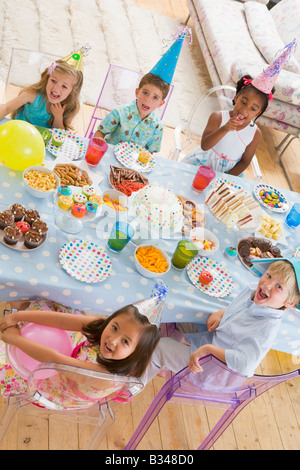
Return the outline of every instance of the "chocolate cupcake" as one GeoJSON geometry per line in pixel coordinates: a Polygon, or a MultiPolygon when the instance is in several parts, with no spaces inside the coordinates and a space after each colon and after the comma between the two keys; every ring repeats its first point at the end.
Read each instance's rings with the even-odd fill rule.
{"type": "Polygon", "coordinates": [[[20,230],[16,227],[12,226],[9,226],[4,229],[4,241],[9,245],[16,245],[22,236],[22,234],[20,230]]]}
{"type": "Polygon", "coordinates": [[[15,219],[13,214],[8,210],[6,210],[0,213],[0,229],[3,229],[8,226],[13,224],[15,219]]]}
{"type": "Polygon", "coordinates": [[[22,205],[18,203],[16,203],[11,206],[10,206],[9,210],[14,216],[14,220],[17,221],[21,220],[25,215],[26,211],[26,208],[22,205]]]}
{"type": "Polygon", "coordinates": [[[33,222],[31,227],[33,231],[35,231],[39,233],[43,236],[47,233],[48,229],[48,227],[46,223],[40,219],[38,219],[33,222]]]}
{"type": "Polygon", "coordinates": [[[28,209],[30,210],[26,210],[25,217],[25,221],[31,224],[36,220],[40,218],[39,212],[38,211],[33,209],[28,209]]]}
{"type": "Polygon", "coordinates": [[[24,240],[24,244],[27,248],[32,249],[37,247],[41,244],[42,240],[42,235],[35,231],[31,230],[25,234],[24,240]]]}

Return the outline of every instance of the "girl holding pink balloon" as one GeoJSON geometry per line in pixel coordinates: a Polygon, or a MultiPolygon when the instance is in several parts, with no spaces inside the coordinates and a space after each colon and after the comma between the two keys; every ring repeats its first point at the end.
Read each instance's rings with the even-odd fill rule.
{"type": "Polygon", "coordinates": [[[31,304],[28,309],[4,316],[0,321],[0,376],[0,388],[2,395],[7,396],[24,392],[26,388],[27,378],[40,362],[52,362],[80,367],[101,372],[140,377],[142,376],[151,358],[152,353],[160,338],[160,332],[152,318],[139,304],[155,300],[151,298],[133,305],[129,305],[120,309],[108,317],[100,315],[94,316],[87,316],[76,310],[61,306],[60,311],[55,311],[56,305],[53,301],[43,301],[39,299],[31,304]],[[15,367],[14,357],[17,355],[21,368],[15,367]]]}
{"type": "Polygon", "coordinates": [[[6,103],[0,106],[0,120],[11,113],[11,118],[28,122],[36,126],[51,128],[68,129],[72,129],[71,124],[73,119],[80,109],[80,104],[79,97],[83,82],[82,64],[83,56],[87,54],[89,47],[84,45],[79,51],[75,52],[64,58],[55,62],[42,73],[39,82],[23,89],[17,97],[6,103]]]}

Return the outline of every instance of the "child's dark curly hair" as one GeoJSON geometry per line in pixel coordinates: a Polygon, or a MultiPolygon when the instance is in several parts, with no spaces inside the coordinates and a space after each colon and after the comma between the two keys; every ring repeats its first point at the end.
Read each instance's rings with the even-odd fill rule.
{"type": "MultiPolygon", "coordinates": [[[[258,89],[251,84],[253,83],[247,83],[248,79],[252,81],[252,77],[249,75],[245,75],[237,82],[236,91],[236,95],[243,89],[250,89],[252,90],[264,98],[264,104],[263,104],[261,112],[255,117],[254,122],[264,113],[268,106],[270,97],[269,94],[263,92],[258,89]],[[246,78],[246,84],[245,82],[244,78],[245,80],[246,78]]],[[[272,94],[274,94],[275,90],[274,86],[272,89],[272,94]]],[[[235,100],[233,98],[233,104],[235,104],[235,100]]]]}

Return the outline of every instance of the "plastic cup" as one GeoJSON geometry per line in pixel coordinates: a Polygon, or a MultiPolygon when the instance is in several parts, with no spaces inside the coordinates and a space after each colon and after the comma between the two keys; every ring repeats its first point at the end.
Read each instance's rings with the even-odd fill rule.
{"type": "Polygon", "coordinates": [[[182,240],[180,241],[179,241],[176,248],[171,261],[172,266],[177,269],[180,270],[184,269],[187,265],[198,253],[198,249],[194,243],[188,240],[182,240]]]}
{"type": "Polygon", "coordinates": [[[111,231],[108,241],[107,245],[110,250],[114,252],[121,252],[131,239],[135,232],[131,225],[126,222],[120,221],[115,223],[111,231]]]}
{"type": "Polygon", "coordinates": [[[212,168],[205,166],[199,166],[197,172],[193,181],[192,186],[195,190],[199,191],[203,191],[215,177],[216,176],[214,171],[212,168]]]}
{"type": "Polygon", "coordinates": [[[86,162],[90,165],[97,166],[100,161],[104,155],[108,148],[108,144],[106,143],[104,139],[94,137],[90,139],[88,147],[86,153],[85,158],[86,162]]]}
{"type": "Polygon", "coordinates": [[[292,228],[296,228],[300,223],[300,203],[295,203],[286,217],[285,221],[288,226],[292,228]]]}

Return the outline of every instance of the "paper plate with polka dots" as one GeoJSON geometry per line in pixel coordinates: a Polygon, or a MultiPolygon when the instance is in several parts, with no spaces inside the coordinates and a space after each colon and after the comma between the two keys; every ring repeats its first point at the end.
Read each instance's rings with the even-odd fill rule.
{"type": "Polygon", "coordinates": [[[62,246],[59,253],[59,260],[62,268],[66,270],[69,275],[80,281],[88,283],[97,283],[101,282],[110,276],[112,267],[110,259],[103,248],[92,242],[79,240],[74,240],[62,246]]]}
{"type": "Polygon", "coordinates": [[[114,149],[115,155],[118,161],[124,166],[140,172],[145,172],[143,173],[149,172],[153,169],[155,165],[155,161],[153,155],[150,153],[143,147],[131,142],[122,142],[116,145],[115,145],[114,149]],[[150,154],[151,156],[150,160],[146,163],[142,163],[139,159],[139,151],[144,151],[150,154]]]}
{"type": "Polygon", "coordinates": [[[211,296],[216,297],[225,297],[231,293],[233,289],[233,281],[230,275],[222,264],[212,259],[206,258],[207,257],[198,256],[193,259],[187,266],[187,273],[189,278],[195,287],[199,288],[202,292],[211,296]],[[202,284],[199,280],[199,276],[202,270],[209,271],[213,276],[213,280],[207,285],[202,284]]]}
{"type": "Polygon", "coordinates": [[[82,137],[76,135],[70,131],[59,129],[51,129],[52,133],[52,137],[48,143],[47,142],[46,148],[50,153],[56,157],[62,155],[71,161],[83,159],[86,153],[87,148],[89,140],[82,137]],[[61,146],[57,146],[52,143],[52,139],[53,137],[62,142],[61,146]]]}

